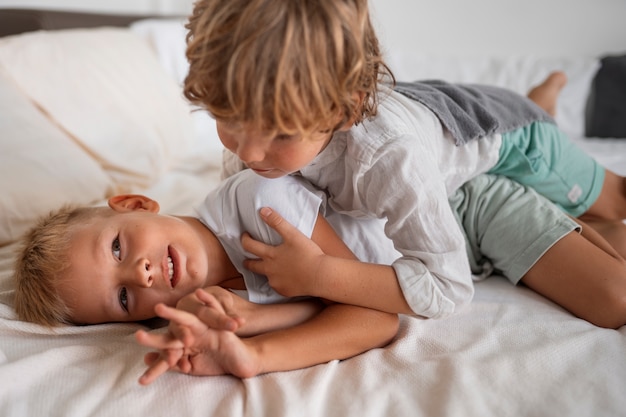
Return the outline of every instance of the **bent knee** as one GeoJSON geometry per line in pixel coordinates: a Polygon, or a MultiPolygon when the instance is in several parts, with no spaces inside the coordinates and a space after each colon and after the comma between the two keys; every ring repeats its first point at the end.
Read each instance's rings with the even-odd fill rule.
{"type": "Polygon", "coordinates": [[[617,329],[626,324],[626,284],[621,289],[609,291],[602,298],[602,302],[589,312],[589,317],[582,317],[593,324],[600,327],[613,329],[617,329]]]}

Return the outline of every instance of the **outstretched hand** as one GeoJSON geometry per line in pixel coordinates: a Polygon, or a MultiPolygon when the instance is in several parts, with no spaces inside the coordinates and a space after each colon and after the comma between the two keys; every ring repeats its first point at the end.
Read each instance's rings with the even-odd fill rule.
{"type": "Polygon", "coordinates": [[[283,243],[276,246],[269,245],[254,239],[247,233],[243,234],[241,241],[244,249],[258,257],[258,259],[249,259],[244,262],[244,266],[251,271],[266,276],[271,286],[280,294],[291,297],[305,295],[314,295],[313,291],[318,269],[324,257],[324,253],[320,247],[277,213],[269,208],[265,207],[260,210],[261,218],[282,237],[283,243]]]}
{"type": "MultiPolygon", "coordinates": [[[[219,375],[229,373],[242,377],[252,376],[257,372],[254,352],[232,331],[221,328],[212,328],[195,314],[160,304],[155,309],[158,316],[170,321],[167,334],[150,333],[143,330],[136,331],[135,337],[140,344],[158,350],[145,355],[144,360],[148,368],[138,381],[143,385],[148,385],[166,372],[171,370],[193,375],[219,375]]],[[[209,316],[209,322],[225,323],[219,317],[224,315],[224,310],[213,295],[202,290],[197,290],[195,296],[210,309],[214,309],[216,314],[205,314],[205,318],[209,316]]]]}

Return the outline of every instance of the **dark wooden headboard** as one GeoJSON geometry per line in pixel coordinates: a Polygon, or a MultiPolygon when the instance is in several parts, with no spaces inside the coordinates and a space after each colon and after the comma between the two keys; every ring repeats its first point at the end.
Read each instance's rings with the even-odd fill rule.
{"type": "Polygon", "coordinates": [[[29,9],[0,9],[0,37],[12,35],[39,30],[48,30],[78,28],[85,28],[103,26],[117,26],[121,27],[126,26],[137,20],[159,16],[139,15],[122,15],[60,11],[29,9]]]}

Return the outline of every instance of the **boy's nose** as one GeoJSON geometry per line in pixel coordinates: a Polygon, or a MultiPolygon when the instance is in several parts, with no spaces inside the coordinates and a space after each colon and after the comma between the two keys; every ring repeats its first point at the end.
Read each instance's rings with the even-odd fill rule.
{"type": "Polygon", "coordinates": [[[149,260],[145,258],[141,258],[137,260],[132,272],[133,278],[137,285],[145,287],[151,287],[154,281],[153,277],[153,273],[151,264],[149,260]]]}
{"type": "Polygon", "coordinates": [[[264,152],[261,146],[248,142],[240,143],[237,148],[237,155],[242,161],[246,163],[257,162],[263,161],[264,157],[264,152]]]}

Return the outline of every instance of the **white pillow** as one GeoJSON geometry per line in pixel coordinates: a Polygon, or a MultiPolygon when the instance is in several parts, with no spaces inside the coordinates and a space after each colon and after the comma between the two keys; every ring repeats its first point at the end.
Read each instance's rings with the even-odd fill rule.
{"type": "Polygon", "coordinates": [[[163,70],[147,42],[126,28],[96,28],[33,32],[0,39],[0,62],[23,91],[54,120],[101,163],[121,191],[149,186],[187,153],[193,136],[190,114],[179,87],[163,70]]]}
{"type": "MultiPolygon", "coordinates": [[[[134,22],[130,27],[131,31],[137,33],[151,45],[161,65],[168,74],[182,87],[189,68],[189,64],[185,56],[186,48],[186,35],[187,31],[184,25],[188,19],[172,19],[158,18],[156,19],[145,19],[134,22]]],[[[220,168],[223,146],[217,134],[215,120],[211,118],[207,112],[188,103],[193,121],[194,133],[194,140],[190,152],[179,165],[178,170],[195,171],[200,171],[209,167],[220,168]]]]}
{"type": "Polygon", "coordinates": [[[187,30],[185,26],[187,19],[171,18],[151,18],[149,19],[143,19],[132,23],[129,27],[131,31],[139,35],[148,42],[154,51],[160,64],[168,74],[175,79],[181,87],[187,74],[189,66],[185,55],[186,51],[186,36],[187,30]]]}
{"type": "Polygon", "coordinates": [[[13,242],[23,234],[37,218],[66,203],[89,204],[102,199],[109,193],[112,185],[109,178],[97,162],[45,117],[7,77],[0,67],[0,131],[2,135],[0,142],[0,166],[2,170],[0,177],[0,188],[2,195],[0,202],[0,246],[13,242]]]}

